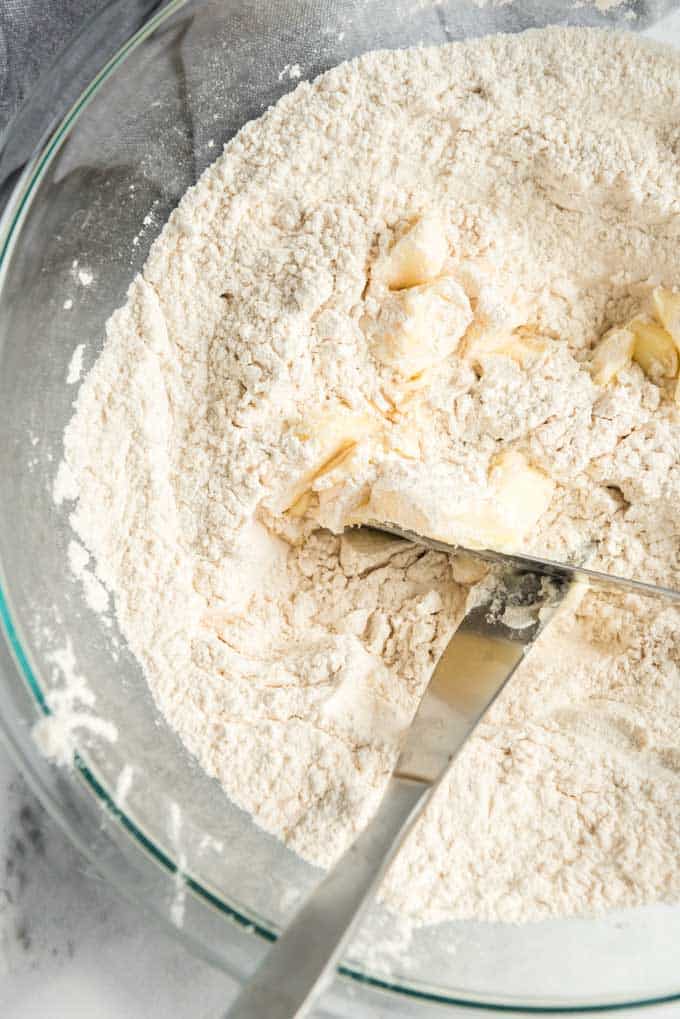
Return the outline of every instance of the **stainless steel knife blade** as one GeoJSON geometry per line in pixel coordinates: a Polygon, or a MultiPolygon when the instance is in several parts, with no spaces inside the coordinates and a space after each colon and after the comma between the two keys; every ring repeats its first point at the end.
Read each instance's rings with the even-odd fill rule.
{"type": "Polygon", "coordinates": [[[662,598],[671,602],[680,602],[680,591],[667,587],[593,570],[580,565],[574,565],[537,557],[504,553],[486,549],[474,549],[450,544],[440,540],[424,536],[391,523],[372,521],[364,526],[372,530],[393,535],[430,549],[450,554],[462,553],[485,562],[553,577],[564,580],[575,580],[596,588],[622,591],[648,597],[662,598]]]}

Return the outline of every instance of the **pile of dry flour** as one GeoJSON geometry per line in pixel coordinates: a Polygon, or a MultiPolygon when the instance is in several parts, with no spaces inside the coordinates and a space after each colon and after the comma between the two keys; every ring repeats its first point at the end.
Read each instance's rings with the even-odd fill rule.
{"type": "MultiPolygon", "coordinates": [[[[173,213],[122,307],[108,322],[105,348],[80,390],[56,487],[57,499],[74,499],[72,526],[96,561],[97,578],[113,593],[120,626],[145,671],[159,708],[209,774],[262,825],[312,862],[330,864],[375,809],[403,732],[442,647],[459,622],[474,571],[441,555],[339,532],[346,521],[382,513],[427,530],[472,539],[476,520],[491,534],[558,557],[578,556],[596,539],[595,565],[659,582],[680,583],[680,420],[672,376],[648,358],[624,356],[604,383],[592,374],[593,353],[607,330],[648,315],[651,292],[679,284],[680,59],[633,38],[561,28],[429,49],[369,54],[300,86],[235,138],[173,213]]],[[[680,898],[679,613],[666,605],[589,594],[551,628],[470,743],[388,876],[385,900],[419,920],[465,917],[518,920],[680,898]]]]}

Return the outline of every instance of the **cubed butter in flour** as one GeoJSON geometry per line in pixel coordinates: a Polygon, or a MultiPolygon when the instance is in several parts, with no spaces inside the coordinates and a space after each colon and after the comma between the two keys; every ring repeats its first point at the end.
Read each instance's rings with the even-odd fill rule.
{"type": "Polygon", "coordinates": [[[448,247],[445,233],[440,222],[432,216],[427,216],[418,221],[394,246],[378,271],[383,275],[388,287],[392,290],[398,290],[423,284],[436,278],[441,271],[448,254],[448,247]]]}
{"type": "Polygon", "coordinates": [[[638,317],[629,322],[629,328],[635,335],[633,358],[651,379],[674,378],[678,372],[678,348],[669,333],[661,326],[642,317],[638,317]]]}
{"type": "Polygon", "coordinates": [[[603,338],[595,349],[591,364],[593,380],[597,385],[605,385],[616,379],[617,375],[631,363],[635,346],[636,338],[634,333],[629,328],[617,328],[609,331],[603,338]]]}
{"type": "Polygon", "coordinates": [[[390,295],[384,303],[377,321],[370,328],[372,352],[377,360],[408,378],[443,360],[454,351],[472,318],[470,303],[463,289],[452,279],[443,277],[430,283],[412,287],[390,295]]]}

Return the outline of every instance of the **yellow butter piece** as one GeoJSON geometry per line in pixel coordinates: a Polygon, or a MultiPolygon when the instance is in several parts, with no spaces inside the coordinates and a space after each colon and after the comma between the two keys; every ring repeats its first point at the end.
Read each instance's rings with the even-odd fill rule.
{"type": "Polygon", "coordinates": [[[656,287],[652,295],[654,308],[660,322],[672,339],[676,346],[680,351],[680,294],[666,288],[656,287]]]}
{"type": "Polygon", "coordinates": [[[297,519],[302,518],[309,510],[313,500],[313,494],[311,490],[306,490],[288,508],[286,511],[290,517],[297,519]]]}
{"type": "Polygon", "coordinates": [[[509,357],[524,366],[547,349],[547,342],[540,338],[513,333],[507,334],[493,332],[485,333],[481,332],[469,338],[466,345],[465,357],[474,363],[479,363],[483,357],[491,355],[503,355],[509,357]]]}
{"type": "Polygon", "coordinates": [[[336,408],[311,417],[295,430],[297,438],[312,445],[315,453],[313,466],[302,473],[281,497],[280,512],[286,511],[295,516],[303,516],[309,505],[305,500],[315,480],[337,468],[351,456],[360,441],[378,431],[379,423],[367,414],[357,413],[340,408],[336,408]]]}
{"type": "Polygon", "coordinates": [[[390,295],[382,307],[378,321],[374,323],[370,331],[372,350],[377,360],[408,378],[418,375],[443,360],[455,350],[472,318],[470,303],[463,289],[453,279],[442,277],[433,282],[409,288],[390,295]]]}
{"type": "Polygon", "coordinates": [[[396,243],[387,257],[383,269],[384,277],[388,287],[392,290],[398,290],[423,284],[438,276],[448,255],[448,246],[445,233],[442,226],[435,218],[429,216],[420,220],[396,243]]]}
{"type": "Polygon", "coordinates": [[[497,494],[492,511],[500,522],[499,533],[507,534],[509,543],[519,545],[527,533],[533,529],[550,504],[554,492],[555,482],[542,471],[530,465],[524,455],[514,450],[507,450],[497,457],[490,473],[490,481],[497,494]]]}
{"type": "Polygon", "coordinates": [[[633,331],[628,328],[616,328],[609,331],[600,342],[594,352],[591,364],[593,380],[597,385],[603,386],[614,380],[619,373],[630,365],[634,352],[636,337],[633,331]]]}
{"type": "Polygon", "coordinates": [[[468,548],[488,548],[503,551],[521,551],[525,538],[548,508],[556,485],[546,474],[530,465],[520,452],[508,451],[498,456],[490,470],[487,486],[470,495],[464,502],[446,499],[422,500],[415,489],[404,490],[383,484],[373,487],[366,519],[390,521],[404,528],[468,548]]]}
{"type": "Polygon", "coordinates": [[[653,322],[640,317],[632,320],[628,327],[635,335],[633,358],[651,379],[674,378],[678,372],[678,349],[672,338],[665,328],[653,322]]]}
{"type": "Polygon", "coordinates": [[[483,263],[474,262],[457,266],[456,277],[473,299],[474,309],[474,320],[466,334],[464,355],[469,360],[477,361],[485,355],[501,353],[523,361],[534,351],[520,348],[518,330],[526,325],[532,315],[528,301],[520,294],[514,293],[500,281],[492,267],[483,263]]]}

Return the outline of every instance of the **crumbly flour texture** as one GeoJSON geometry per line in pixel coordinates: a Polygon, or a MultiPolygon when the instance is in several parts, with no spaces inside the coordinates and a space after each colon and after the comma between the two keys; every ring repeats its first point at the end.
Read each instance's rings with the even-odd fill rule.
{"type": "MultiPolygon", "coordinates": [[[[472,563],[342,528],[377,516],[467,545],[520,548],[656,582],[680,584],[680,417],[677,380],[680,343],[680,60],[638,39],[586,30],[552,29],[428,49],[371,53],[300,86],[235,137],[175,210],[121,308],[108,321],[104,350],[79,391],[55,491],[114,600],[120,627],[143,667],[159,709],[206,771],[262,826],[311,862],[328,866],[372,815],[421,692],[482,573],[472,563]]],[[[461,918],[520,921],[680,899],[680,613],[670,604],[589,592],[562,611],[469,743],[387,877],[384,901],[419,922],[461,918]]]]}

